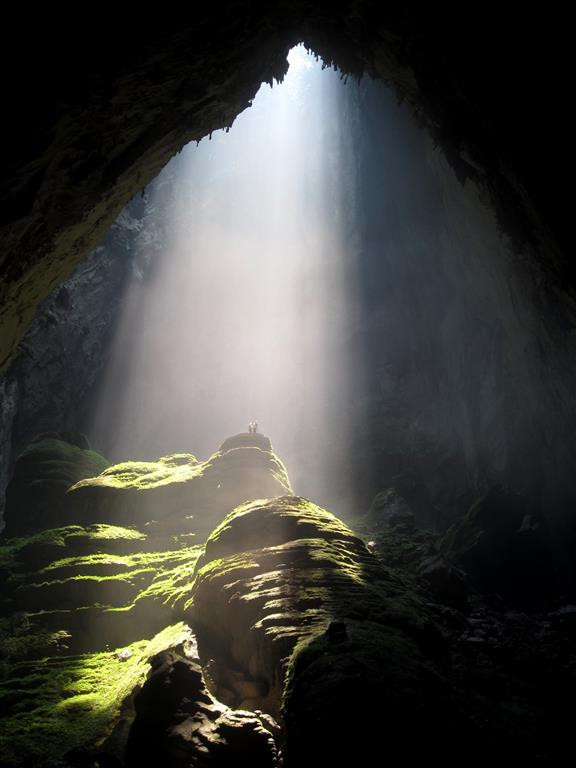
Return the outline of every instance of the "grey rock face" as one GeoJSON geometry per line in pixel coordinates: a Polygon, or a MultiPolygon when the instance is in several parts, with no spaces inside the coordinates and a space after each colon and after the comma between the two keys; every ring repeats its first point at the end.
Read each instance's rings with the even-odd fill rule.
{"type": "Polygon", "coordinates": [[[124,212],[111,229],[107,237],[56,292],[40,306],[31,329],[22,341],[12,365],[0,382],[0,453],[2,460],[0,471],[0,516],[4,507],[4,493],[18,454],[39,432],[82,431],[90,408],[91,397],[107,358],[107,348],[122,306],[123,290],[127,279],[135,269],[142,269],[155,246],[154,233],[149,230],[142,237],[142,218],[146,210],[146,202],[138,197],[124,212]]]}

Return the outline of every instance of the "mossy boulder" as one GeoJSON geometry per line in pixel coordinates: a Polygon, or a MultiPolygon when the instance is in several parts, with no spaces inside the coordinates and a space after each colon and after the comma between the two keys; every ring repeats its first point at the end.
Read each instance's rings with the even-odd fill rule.
{"type": "Polygon", "coordinates": [[[290,483],[285,469],[281,462],[269,449],[268,439],[263,446],[243,445],[218,451],[205,461],[200,461],[191,454],[180,454],[161,458],[153,462],[126,462],[108,468],[98,476],[82,480],[69,489],[67,496],[68,507],[74,511],[75,519],[87,522],[109,522],[140,525],[148,521],[155,530],[173,533],[186,531],[206,535],[219,523],[228,512],[239,504],[250,499],[276,496],[290,492],[290,483]]]}
{"type": "MultiPolygon", "coordinates": [[[[419,732],[430,734],[429,722],[437,723],[441,715],[443,736],[457,719],[451,707],[448,686],[441,671],[445,651],[443,637],[425,604],[396,572],[383,566],[352,531],[334,516],[301,497],[286,497],[249,503],[238,508],[209,536],[203,557],[198,560],[193,604],[189,614],[197,634],[201,658],[213,660],[215,691],[229,687],[233,670],[259,685],[260,693],[252,699],[253,707],[276,714],[282,705],[287,732],[290,765],[326,764],[343,765],[344,752],[349,762],[351,754],[333,734],[342,718],[354,717],[363,733],[381,727],[379,711],[391,726],[386,736],[387,752],[398,757],[406,746],[401,739],[419,732]]],[[[372,738],[354,740],[355,758],[367,761],[373,746],[372,738]]]]}
{"type": "Polygon", "coordinates": [[[6,490],[5,536],[16,536],[65,524],[70,521],[65,500],[66,491],[81,479],[100,473],[110,465],[103,456],[91,450],[85,437],[71,433],[45,433],[38,436],[20,455],[16,462],[13,476],[6,490]]]}
{"type": "Polygon", "coordinates": [[[191,639],[189,631],[182,623],[166,628],[150,640],[143,640],[117,650],[57,658],[42,658],[14,663],[0,684],[0,755],[3,768],[30,766],[37,768],[59,768],[64,765],[94,765],[96,759],[106,759],[105,765],[118,765],[133,716],[132,697],[145,681],[150,668],[150,660],[164,650],[180,647],[191,639]]]}

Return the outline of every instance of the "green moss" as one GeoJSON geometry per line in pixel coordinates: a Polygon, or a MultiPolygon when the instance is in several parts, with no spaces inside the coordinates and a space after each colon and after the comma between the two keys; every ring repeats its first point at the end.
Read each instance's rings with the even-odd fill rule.
{"type": "Polygon", "coordinates": [[[177,454],[161,458],[154,462],[128,461],[110,467],[97,476],[82,480],[72,487],[71,491],[84,487],[101,487],[105,488],[146,490],[173,483],[184,483],[202,474],[204,466],[193,454],[177,454]]]}
{"type": "Polygon", "coordinates": [[[99,474],[109,466],[109,462],[101,455],[88,449],[86,441],[80,441],[81,444],[70,442],[75,436],[55,433],[40,436],[27,447],[19,457],[15,465],[13,477],[7,489],[5,518],[7,535],[15,535],[43,528],[54,527],[69,521],[66,508],[63,502],[66,490],[75,483],[83,478],[99,474]]]}
{"type": "Polygon", "coordinates": [[[1,680],[9,666],[10,659],[23,659],[42,655],[48,652],[57,653],[66,648],[66,644],[71,635],[65,630],[52,631],[46,628],[32,631],[28,614],[24,612],[19,612],[8,617],[0,618],[0,676],[1,680]]]}
{"type": "Polygon", "coordinates": [[[211,534],[206,543],[206,558],[220,557],[237,552],[245,552],[255,549],[309,537],[316,538],[320,536],[326,540],[339,539],[350,542],[354,537],[352,531],[336,517],[307,499],[291,496],[284,496],[274,499],[260,499],[243,504],[233,510],[211,534]]]}
{"type": "Polygon", "coordinates": [[[137,608],[151,601],[155,603],[172,609],[178,606],[185,608],[189,607],[193,598],[193,588],[194,574],[197,561],[202,551],[202,547],[191,547],[172,553],[168,553],[171,557],[165,559],[164,564],[156,573],[150,585],[139,594],[133,605],[137,608]]]}
{"type": "Polygon", "coordinates": [[[163,532],[184,533],[192,531],[207,533],[220,521],[227,512],[246,500],[260,496],[274,496],[289,491],[290,487],[285,468],[275,455],[256,447],[241,447],[213,454],[207,461],[198,461],[193,455],[183,454],[161,458],[152,462],[126,462],[109,468],[98,476],[81,480],[67,491],[67,503],[76,509],[76,519],[156,523],[156,528],[161,524],[163,532]]]}
{"type": "Polygon", "coordinates": [[[123,572],[135,574],[143,570],[166,568],[191,556],[199,547],[188,547],[184,549],[155,552],[141,552],[125,555],[120,555],[112,553],[98,553],[80,556],[58,559],[38,571],[38,576],[52,577],[56,573],[55,579],[63,574],[73,574],[111,576],[123,572]]]}
{"type": "Polygon", "coordinates": [[[119,719],[124,701],[145,678],[150,668],[149,659],[160,651],[180,644],[187,638],[188,630],[182,623],[167,628],[151,640],[134,643],[127,649],[129,656],[125,661],[120,661],[114,652],[105,652],[58,659],[45,659],[13,665],[9,678],[0,683],[0,708],[9,715],[0,723],[0,749],[3,767],[33,765],[38,768],[45,768],[58,765],[63,756],[72,750],[90,752],[106,739],[119,719]]]}
{"type": "Polygon", "coordinates": [[[141,547],[147,541],[147,536],[139,531],[112,525],[97,524],[85,527],[74,525],[45,530],[29,536],[9,539],[0,547],[0,567],[13,570],[19,564],[29,564],[40,568],[55,560],[61,559],[66,552],[72,555],[75,551],[98,550],[112,546],[117,549],[130,550],[141,547]]]}
{"type": "MultiPolygon", "coordinates": [[[[366,671],[371,657],[399,645],[398,657],[407,650],[427,644],[436,631],[428,611],[411,586],[398,574],[381,564],[344,523],[306,499],[282,497],[248,503],[234,510],[210,536],[195,575],[194,600],[191,614],[200,642],[210,645],[217,664],[235,664],[253,677],[266,680],[279,705],[286,664],[294,665],[301,652],[322,637],[332,622],[353,626],[367,625],[369,633],[379,632],[377,645],[365,644],[366,671]]],[[[333,655],[338,664],[345,664],[345,656],[338,651],[333,655]]]]}

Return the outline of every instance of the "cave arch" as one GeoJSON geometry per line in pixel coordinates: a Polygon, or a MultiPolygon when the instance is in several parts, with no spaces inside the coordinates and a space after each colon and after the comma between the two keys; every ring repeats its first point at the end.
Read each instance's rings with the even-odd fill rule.
{"type": "MultiPolygon", "coordinates": [[[[475,18],[469,23],[437,9],[385,8],[371,2],[308,3],[295,1],[279,3],[219,3],[183,18],[92,18],[88,25],[72,25],[65,15],[36,16],[33,25],[16,17],[12,22],[12,43],[4,48],[5,96],[11,118],[4,126],[1,237],[0,368],[5,367],[32,318],[35,306],[62,280],[99,239],[125,203],[147,184],[182,145],[227,125],[249,104],[261,82],[284,76],[288,48],[300,40],[348,74],[368,73],[391,84],[442,146],[461,179],[474,178],[519,246],[528,244],[543,291],[543,304],[558,303],[558,294],[546,288],[565,284],[571,268],[558,249],[567,243],[567,203],[557,175],[567,144],[569,125],[563,118],[562,98],[569,69],[561,19],[528,11],[475,18]],[[533,84],[539,86],[540,109],[533,109],[533,84]],[[544,60],[533,57],[537,45],[544,60]]],[[[572,321],[563,313],[568,328],[572,321]]]]}

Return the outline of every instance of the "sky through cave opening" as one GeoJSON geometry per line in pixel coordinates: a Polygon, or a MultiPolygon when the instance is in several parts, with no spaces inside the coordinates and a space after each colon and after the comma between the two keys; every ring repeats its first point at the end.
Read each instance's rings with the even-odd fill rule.
{"type": "Polygon", "coordinates": [[[92,425],[92,437],[112,460],[149,458],[186,451],[208,456],[226,436],[246,430],[249,422],[255,419],[287,464],[295,492],[328,503],[345,496],[350,488],[349,463],[350,423],[362,384],[362,360],[353,340],[358,310],[355,162],[350,127],[357,116],[347,95],[357,84],[349,84],[300,45],[289,52],[289,70],[281,85],[262,85],[252,105],[239,116],[229,132],[219,131],[196,145],[188,145],[164,170],[146,196],[147,213],[139,240],[138,266],[127,290],[92,425]]]}

